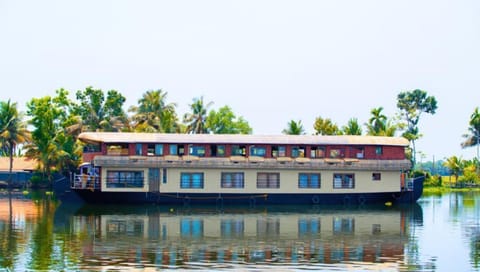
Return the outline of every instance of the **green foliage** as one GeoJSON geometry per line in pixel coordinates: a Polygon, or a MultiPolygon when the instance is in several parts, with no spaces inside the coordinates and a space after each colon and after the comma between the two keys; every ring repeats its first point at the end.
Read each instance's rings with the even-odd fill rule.
{"type": "Polygon", "coordinates": [[[76,134],[72,134],[69,129],[75,121],[75,118],[71,115],[72,103],[68,98],[68,91],[61,89],[57,91],[57,96],[53,98],[46,96],[42,98],[34,98],[27,103],[27,114],[31,117],[30,124],[35,128],[32,132],[32,142],[26,146],[26,156],[38,161],[43,180],[51,181],[53,172],[59,169],[66,175],[77,167],[81,154],[76,143],[76,134]]]}
{"type": "Polygon", "coordinates": [[[148,91],[141,96],[143,97],[138,100],[138,106],[134,106],[130,107],[129,111],[134,113],[133,119],[134,121],[134,131],[139,132],[165,132],[167,133],[178,132],[178,118],[175,111],[176,105],[175,103],[166,103],[168,93],[160,89],[153,91],[148,91]]]}
{"type": "Polygon", "coordinates": [[[386,127],[387,121],[387,117],[383,113],[383,107],[379,107],[371,110],[371,116],[366,125],[368,131],[368,135],[378,136],[383,135],[384,132],[386,127]]]}
{"type": "Polygon", "coordinates": [[[13,163],[13,157],[15,153],[17,146],[26,142],[30,140],[30,134],[27,129],[26,124],[23,120],[23,114],[19,113],[17,107],[17,103],[11,103],[9,99],[8,102],[0,101],[0,148],[2,154],[8,155],[10,159],[9,168],[9,172],[12,173],[13,163]]]}
{"type": "Polygon", "coordinates": [[[342,127],[342,134],[347,135],[362,135],[362,130],[357,118],[352,118],[348,121],[347,125],[342,127]]]}
{"type": "Polygon", "coordinates": [[[401,116],[403,117],[406,122],[406,129],[403,135],[406,138],[412,143],[412,162],[414,166],[416,162],[416,152],[415,141],[419,139],[422,136],[419,132],[418,124],[422,113],[435,114],[437,107],[437,102],[434,96],[428,96],[427,92],[419,89],[416,89],[412,91],[403,92],[399,93],[397,97],[397,106],[400,111],[401,116]]]}
{"type": "Polygon", "coordinates": [[[303,135],[305,134],[305,130],[301,121],[302,120],[296,121],[292,120],[288,122],[287,127],[282,132],[283,134],[292,135],[303,135]]]}
{"type": "Polygon", "coordinates": [[[244,120],[243,117],[238,117],[238,119],[229,106],[224,106],[219,109],[218,112],[214,110],[211,110],[208,115],[206,121],[206,127],[208,131],[217,134],[251,134],[252,130],[247,121],[244,120]]]}
{"type": "Polygon", "coordinates": [[[44,188],[49,186],[50,184],[50,182],[47,177],[43,173],[39,171],[35,171],[31,178],[30,179],[31,186],[34,188],[44,188]]]}
{"type": "Polygon", "coordinates": [[[479,156],[480,134],[480,112],[478,107],[476,107],[470,118],[468,132],[469,130],[469,134],[462,135],[467,139],[460,145],[464,148],[475,146],[477,146],[477,159],[479,156]]]}
{"type": "Polygon", "coordinates": [[[443,165],[449,169],[451,174],[455,176],[455,182],[459,181],[458,180],[458,178],[461,173],[464,166],[464,161],[460,158],[456,156],[452,156],[445,161],[443,165]]]}
{"type": "Polygon", "coordinates": [[[424,184],[425,187],[441,187],[443,184],[442,176],[438,175],[434,175],[430,176],[429,174],[428,178],[425,179],[424,184]]]}
{"type": "Polygon", "coordinates": [[[123,105],[126,99],[122,94],[115,90],[108,91],[106,98],[102,89],[95,89],[92,87],[88,87],[83,91],[77,90],[76,97],[80,104],[73,104],[73,113],[81,118],[84,129],[82,130],[93,131],[123,131],[127,123],[127,116],[123,110],[123,105]]]}
{"type": "Polygon", "coordinates": [[[187,126],[187,133],[198,134],[209,133],[206,126],[206,122],[208,110],[211,105],[213,105],[213,102],[209,102],[205,104],[203,96],[202,97],[193,99],[193,103],[190,106],[191,112],[184,115],[184,122],[187,126]]]}
{"type": "Polygon", "coordinates": [[[367,135],[378,136],[388,136],[390,137],[395,136],[396,131],[400,128],[400,125],[396,123],[391,119],[388,119],[386,115],[383,114],[383,107],[379,107],[371,110],[371,116],[366,125],[367,129],[367,135]]]}
{"type": "Polygon", "coordinates": [[[318,135],[342,135],[342,132],[335,123],[332,122],[331,119],[327,118],[323,119],[322,117],[317,117],[314,124],[315,134],[318,135]]]}
{"type": "Polygon", "coordinates": [[[475,185],[479,183],[480,179],[477,173],[477,165],[472,161],[465,161],[464,164],[463,170],[463,174],[458,180],[458,182],[463,183],[461,184],[475,185]]]}
{"type": "Polygon", "coordinates": [[[47,96],[42,98],[33,98],[31,101],[27,103],[27,113],[31,118],[30,123],[35,128],[32,132],[32,144],[27,145],[27,157],[38,160],[42,172],[46,179],[51,180],[51,171],[57,163],[56,159],[60,149],[55,142],[56,137],[61,131],[59,124],[60,117],[63,113],[59,107],[54,102],[51,97],[47,96]]]}

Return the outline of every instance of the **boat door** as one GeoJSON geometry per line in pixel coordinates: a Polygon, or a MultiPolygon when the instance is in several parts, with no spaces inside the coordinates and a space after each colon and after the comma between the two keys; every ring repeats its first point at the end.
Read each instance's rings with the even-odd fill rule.
{"type": "Polygon", "coordinates": [[[149,191],[152,192],[159,192],[160,182],[160,169],[158,168],[149,168],[148,178],[149,184],[149,191]]]}

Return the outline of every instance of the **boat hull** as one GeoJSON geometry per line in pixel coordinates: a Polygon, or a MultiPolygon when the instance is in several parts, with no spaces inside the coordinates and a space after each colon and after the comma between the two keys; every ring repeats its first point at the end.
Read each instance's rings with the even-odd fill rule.
{"type": "Polygon", "coordinates": [[[163,205],[167,204],[182,205],[258,205],[295,204],[305,204],[310,205],[314,204],[325,205],[357,205],[394,203],[415,203],[419,196],[413,191],[407,191],[402,193],[396,192],[368,193],[332,194],[232,194],[204,193],[200,194],[184,193],[171,194],[153,193],[113,192],[105,192],[85,190],[78,190],[76,193],[84,200],[89,203],[121,203],[130,204],[153,203],[163,205]]]}
{"type": "Polygon", "coordinates": [[[424,177],[418,177],[413,182],[413,190],[398,192],[385,192],[363,193],[359,192],[351,193],[276,193],[266,194],[260,193],[256,194],[248,193],[250,194],[238,193],[233,194],[217,193],[180,193],[144,192],[104,192],[99,190],[79,189],[73,189],[66,194],[65,191],[57,193],[67,198],[75,199],[79,197],[88,203],[109,203],[132,204],[152,203],[163,205],[167,204],[180,205],[266,205],[286,204],[329,205],[356,205],[412,203],[416,202],[421,196],[423,192],[423,185],[424,177]]]}

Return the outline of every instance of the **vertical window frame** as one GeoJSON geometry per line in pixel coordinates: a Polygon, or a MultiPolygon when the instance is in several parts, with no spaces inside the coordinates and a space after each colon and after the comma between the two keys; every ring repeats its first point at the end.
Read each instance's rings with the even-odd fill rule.
{"type": "Polygon", "coordinates": [[[143,155],[143,144],[141,143],[136,143],[135,146],[135,155],[138,155],[139,156],[143,155]]]}
{"type": "Polygon", "coordinates": [[[180,189],[204,189],[205,185],[205,176],[203,172],[181,172],[180,175],[180,189]],[[196,180],[197,177],[199,177],[199,183],[197,187],[196,180]]]}
{"type": "Polygon", "coordinates": [[[257,175],[256,188],[259,189],[279,189],[281,185],[280,184],[280,173],[278,172],[258,172],[257,175]]]}
{"type": "Polygon", "coordinates": [[[298,188],[301,189],[320,189],[321,187],[321,173],[303,173],[303,172],[298,174],[298,188]],[[314,184],[315,180],[314,177],[318,177],[319,178],[315,181],[319,183],[317,184],[319,185],[314,184]]]}
{"type": "Polygon", "coordinates": [[[245,176],[244,172],[222,172],[221,175],[220,187],[223,189],[244,189],[245,187],[245,176]]]}
{"type": "Polygon", "coordinates": [[[334,173],[333,176],[333,189],[355,189],[355,174],[353,173],[334,173]]]}

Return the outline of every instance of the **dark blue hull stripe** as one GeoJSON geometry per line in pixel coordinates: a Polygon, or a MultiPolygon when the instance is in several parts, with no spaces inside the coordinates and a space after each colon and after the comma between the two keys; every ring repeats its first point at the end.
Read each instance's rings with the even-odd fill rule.
{"type": "Polygon", "coordinates": [[[76,193],[84,200],[89,203],[145,203],[168,204],[182,204],[186,205],[195,204],[208,204],[219,205],[242,204],[256,205],[261,204],[267,205],[272,204],[338,204],[351,205],[396,203],[411,203],[415,202],[421,197],[423,190],[423,178],[415,180],[414,186],[415,190],[411,191],[397,192],[361,193],[296,194],[292,193],[288,194],[230,194],[208,193],[171,193],[149,192],[106,192],[77,189],[76,193]]]}

